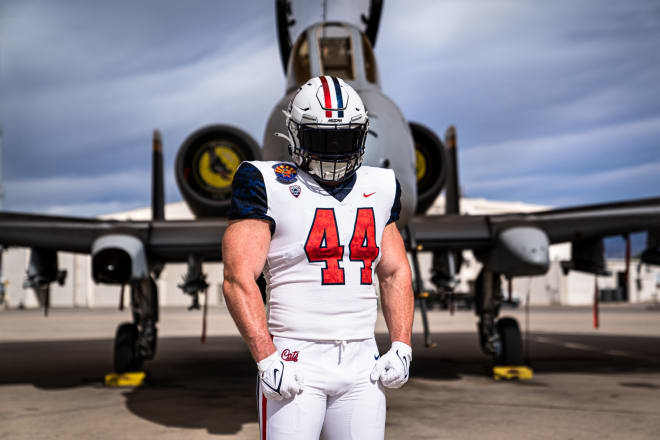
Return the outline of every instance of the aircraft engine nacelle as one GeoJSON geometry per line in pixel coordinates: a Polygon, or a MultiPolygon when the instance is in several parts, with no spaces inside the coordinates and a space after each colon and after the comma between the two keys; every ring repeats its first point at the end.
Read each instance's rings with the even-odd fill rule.
{"type": "Polygon", "coordinates": [[[417,192],[418,196],[417,203],[416,214],[423,214],[432,204],[445,186],[448,178],[450,162],[445,146],[432,130],[418,123],[410,122],[409,124],[412,134],[415,147],[417,182],[417,192]]]}
{"type": "Polygon", "coordinates": [[[209,125],[201,128],[193,133],[184,141],[177,154],[175,165],[175,174],[178,186],[189,207],[198,218],[207,217],[220,217],[225,216],[230,206],[231,192],[231,185],[234,173],[242,161],[259,160],[261,155],[258,145],[250,135],[240,129],[226,125],[209,125]]]}
{"type": "Polygon", "coordinates": [[[568,274],[572,270],[580,271],[597,275],[609,275],[607,268],[603,239],[601,238],[590,238],[574,241],[572,242],[571,249],[571,260],[561,262],[561,266],[564,274],[568,274]]]}
{"type": "Polygon", "coordinates": [[[660,230],[652,230],[647,232],[647,245],[646,249],[642,252],[641,259],[643,263],[654,265],[660,265],[660,230]]]}
{"type": "Polygon", "coordinates": [[[149,272],[144,245],[141,240],[129,235],[119,234],[109,234],[98,238],[93,242],[91,255],[92,259],[92,276],[95,283],[118,284],[126,284],[132,280],[147,279],[149,272]]]}

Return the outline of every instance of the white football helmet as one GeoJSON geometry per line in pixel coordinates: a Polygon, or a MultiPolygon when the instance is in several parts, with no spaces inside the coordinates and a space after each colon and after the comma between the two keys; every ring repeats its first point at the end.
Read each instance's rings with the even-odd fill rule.
{"type": "Polygon", "coordinates": [[[275,133],[289,141],[289,151],[295,164],[322,183],[336,183],[349,179],[361,165],[368,128],[368,118],[363,102],[355,90],[341,79],[330,76],[313,77],[303,85],[293,97],[284,113],[289,134],[275,133]]]}

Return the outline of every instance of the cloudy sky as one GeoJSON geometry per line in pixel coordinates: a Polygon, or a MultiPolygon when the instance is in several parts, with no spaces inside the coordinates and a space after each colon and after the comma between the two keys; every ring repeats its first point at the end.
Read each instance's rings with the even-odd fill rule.
{"type": "MultiPolygon", "coordinates": [[[[384,92],[396,101],[408,119],[420,122],[442,133],[451,122],[458,127],[461,185],[468,196],[562,206],[660,195],[660,3],[656,1],[445,1],[409,2],[390,0],[385,3],[376,49],[384,92]]],[[[168,201],[181,200],[171,167],[178,147],[188,134],[204,124],[220,122],[238,125],[260,142],[267,116],[285,89],[275,35],[273,1],[103,1],[65,0],[59,1],[1,0],[0,5],[0,124],[4,132],[5,209],[90,216],[149,204],[150,135],[156,127],[164,133],[168,201]]],[[[321,18],[320,0],[293,3],[299,19],[296,30],[321,18]]],[[[329,1],[329,19],[344,19],[358,15],[343,1],[329,1]]]]}

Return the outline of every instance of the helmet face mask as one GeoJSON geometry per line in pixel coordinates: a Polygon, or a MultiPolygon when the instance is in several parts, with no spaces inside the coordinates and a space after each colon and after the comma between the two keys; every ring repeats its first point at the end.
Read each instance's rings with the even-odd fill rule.
{"type": "Polygon", "coordinates": [[[287,117],[286,124],[289,136],[279,134],[289,140],[289,152],[297,166],[311,175],[321,183],[334,185],[349,179],[361,165],[365,147],[366,136],[368,131],[368,118],[361,99],[355,90],[339,78],[326,76],[312,78],[303,85],[293,97],[285,114],[287,117]]]}
{"type": "Polygon", "coordinates": [[[368,127],[368,123],[356,124],[322,124],[312,123],[300,124],[290,118],[287,128],[294,145],[290,147],[290,152],[297,165],[321,182],[331,184],[342,182],[350,177],[361,166],[368,127]]]}

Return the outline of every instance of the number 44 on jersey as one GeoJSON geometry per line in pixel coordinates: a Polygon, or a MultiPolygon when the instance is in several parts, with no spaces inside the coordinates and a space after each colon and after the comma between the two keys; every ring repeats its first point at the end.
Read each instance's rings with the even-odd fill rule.
{"type": "MultiPolygon", "coordinates": [[[[345,284],[344,269],[339,265],[344,255],[344,246],[339,243],[339,236],[335,213],[333,208],[317,208],[305,245],[305,251],[309,262],[325,262],[326,267],[321,269],[321,280],[323,285],[338,285],[345,284]]],[[[357,208],[357,211],[353,233],[349,245],[349,261],[362,262],[360,283],[364,285],[372,284],[373,280],[372,274],[373,270],[372,266],[373,262],[379,255],[379,249],[376,243],[375,222],[373,208],[357,208]]]]}

